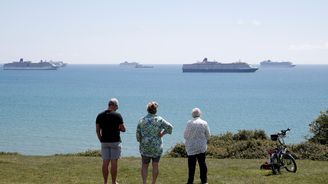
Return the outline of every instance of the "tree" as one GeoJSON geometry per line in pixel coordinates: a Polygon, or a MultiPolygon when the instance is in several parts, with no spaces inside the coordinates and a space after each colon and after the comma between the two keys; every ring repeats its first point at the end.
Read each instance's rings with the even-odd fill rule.
{"type": "Polygon", "coordinates": [[[328,110],[325,111],[327,112],[320,112],[320,116],[310,124],[309,123],[310,129],[310,133],[311,131],[314,135],[313,137],[309,139],[309,141],[321,144],[328,145],[328,110]]]}

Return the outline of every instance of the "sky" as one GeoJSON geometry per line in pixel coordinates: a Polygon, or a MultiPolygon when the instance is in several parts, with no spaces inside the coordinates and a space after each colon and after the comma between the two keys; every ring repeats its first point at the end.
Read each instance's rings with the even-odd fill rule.
{"type": "Polygon", "coordinates": [[[264,60],[285,61],[290,61],[296,64],[328,64],[328,0],[322,0],[46,0],[0,0],[0,64],[18,60],[22,58],[33,61],[46,60],[59,60],[72,64],[115,64],[126,61],[147,64],[176,64],[193,63],[206,57],[211,60],[227,63],[241,60],[250,64],[257,64],[264,60]]]}

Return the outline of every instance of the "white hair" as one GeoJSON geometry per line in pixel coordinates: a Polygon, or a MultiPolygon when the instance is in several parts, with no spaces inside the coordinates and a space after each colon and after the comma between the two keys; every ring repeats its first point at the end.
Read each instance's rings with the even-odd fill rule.
{"type": "Polygon", "coordinates": [[[202,112],[201,111],[199,108],[194,108],[192,111],[192,116],[193,118],[200,117],[202,112]]]}
{"type": "Polygon", "coordinates": [[[109,105],[114,105],[118,106],[119,104],[118,100],[115,98],[111,98],[108,104],[109,105]]]}

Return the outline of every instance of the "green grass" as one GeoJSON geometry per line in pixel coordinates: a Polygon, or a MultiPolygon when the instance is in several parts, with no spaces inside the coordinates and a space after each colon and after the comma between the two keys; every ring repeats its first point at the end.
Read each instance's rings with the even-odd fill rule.
{"type": "MultiPolygon", "coordinates": [[[[24,156],[16,154],[0,154],[0,184],[30,184],[49,183],[53,184],[60,183],[66,184],[73,183],[85,184],[102,183],[101,165],[102,160],[98,157],[64,156],[24,156]]],[[[297,160],[298,168],[297,173],[288,173],[284,170],[281,175],[271,175],[271,171],[260,170],[259,167],[266,159],[255,160],[241,159],[213,159],[207,158],[208,170],[208,181],[210,184],[231,183],[282,183],[286,184],[291,183],[327,183],[328,179],[328,161],[297,160]]],[[[162,158],[160,164],[160,173],[158,179],[158,184],[177,184],[186,183],[187,173],[187,159],[183,158],[162,158]]],[[[140,158],[122,158],[119,162],[119,171],[118,178],[120,184],[141,184],[140,169],[140,158]]],[[[195,178],[195,184],[200,184],[198,167],[195,178]]],[[[150,170],[149,176],[152,176],[150,170]]]]}

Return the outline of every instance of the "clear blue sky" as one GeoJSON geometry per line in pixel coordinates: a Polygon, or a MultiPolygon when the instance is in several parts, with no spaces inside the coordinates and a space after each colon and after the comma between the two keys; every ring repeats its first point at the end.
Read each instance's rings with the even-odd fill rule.
{"type": "Polygon", "coordinates": [[[62,60],[69,63],[80,64],[92,63],[114,64],[125,61],[136,61],[142,63],[165,64],[173,64],[192,63],[205,57],[223,62],[233,62],[240,59],[251,64],[256,64],[263,60],[288,60],[298,64],[328,64],[328,0],[322,0],[2,0],[1,0],[0,1],[0,64],[23,58],[34,61],[38,61],[42,59],[62,60]]]}

